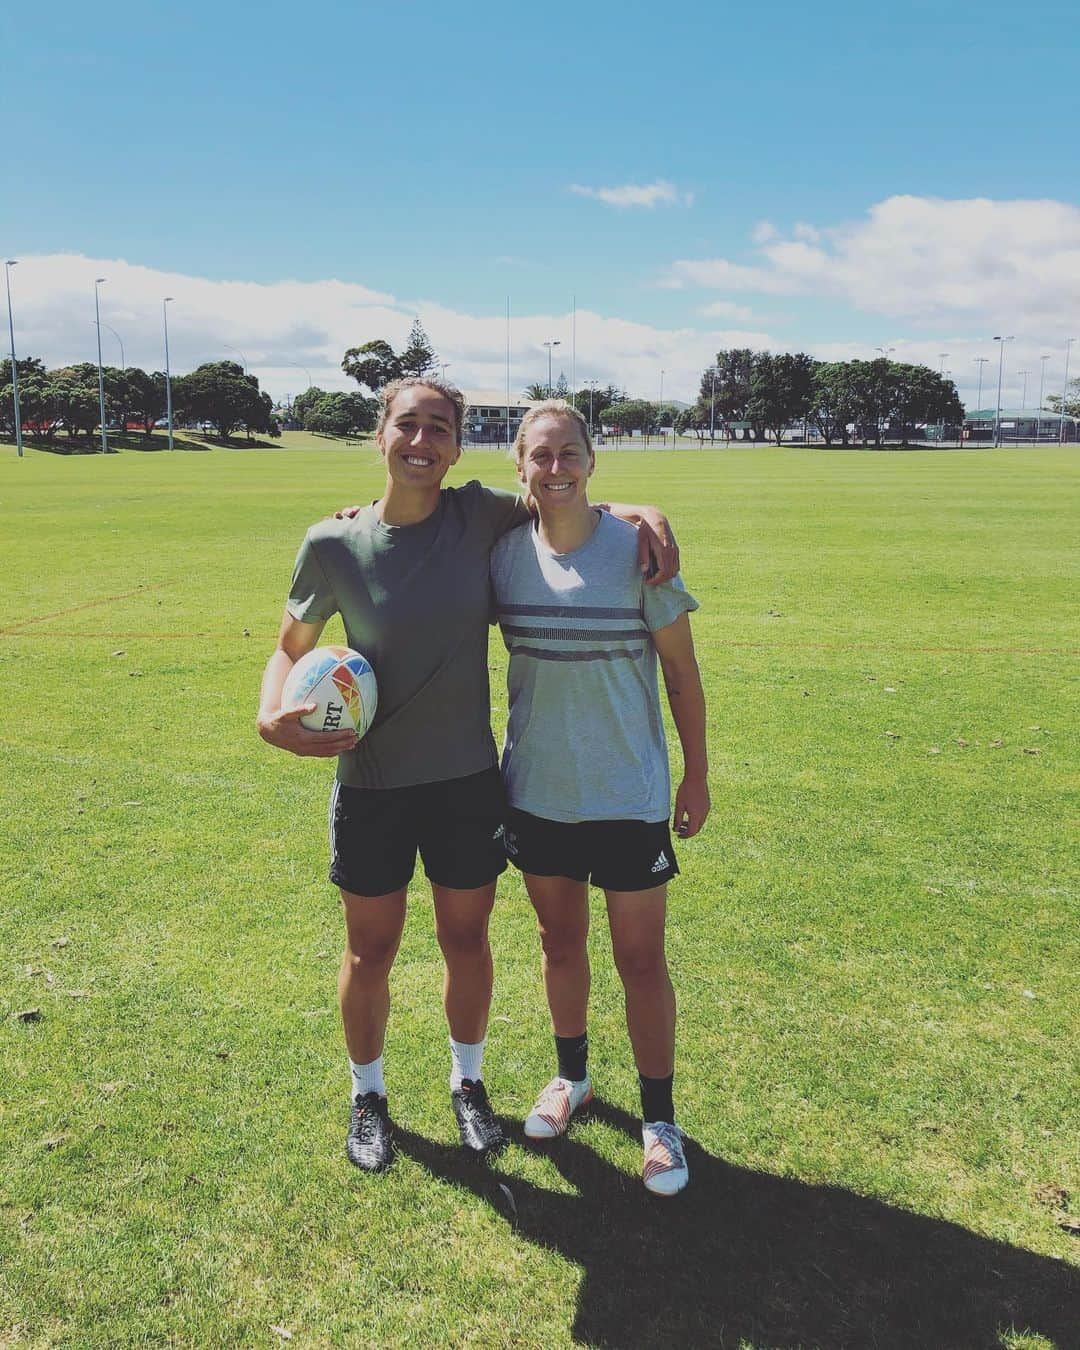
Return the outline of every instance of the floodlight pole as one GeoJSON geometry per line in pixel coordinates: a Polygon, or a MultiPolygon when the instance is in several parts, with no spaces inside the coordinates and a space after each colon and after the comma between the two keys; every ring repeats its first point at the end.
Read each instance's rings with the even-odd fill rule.
{"type": "Polygon", "coordinates": [[[1001,442],[1001,405],[1003,370],[1003,360],[1005,345],[1007,341],[1013,340],[1013,335],[1006,336],[1000,335],[995,335],[993,340],[999,342],[999,375],[997,393],[995,420],[995,448],[1000,448],[1001,442]]]}
{"type": "MultiPolygon", "coordinates": [[[[944,379],[944,360],[951,354],[947,353],[939,353],[939,377],[944,379]]],[[[945,425],[944,418],[944,411],[940,419],[939,444],[943,446],[944,442],[944,429],[945,425]]],[[[907,433],[902,432],[902,436],[907,433]]]]}
{"type": "Polygon", "coordinates": [[[116,338],[121,351],[122,367],[122,371],[126,374],[126,359],[122,340],[116,330],[106,323],[102,323],[98,326],[105,328],[116,338]]]}
{"type": "Polygon", "coordinates": [[[99,390],[99,408],[101,423],[102,454],[108,454],[104,388],[100,333],[101,329],[99,309],[99,286],[107,279],[98,277],[95,281],[95,321],[97,333],[98,378],[99,390]]]}
{"type": "Polygon", "coordinates": [[[584,381],[589,390],[589,427],[590,435],[594,434],[593,415],[593,400],[595,388],[598,382],[595,378],[584,381]]]}
{"type": "Polygon", "coordinates": [[[1046,367],[1046,362],[1050,359],[1049,355],[1044,355],[1040,357],[1041,366],[1040,375],[1039,404],[1037,412],[1035,440],[1037,446],[1041,436],[1041,412],[1043,404],[1046,367]]]}
{"type": "Polygon", "coordinates": [[[223,344],[225,350],[233,351],[240,355],[242,359],[242,366],[245,376],[247,375],[248,361],[243,351],[235,346],[231,346],[228,344],[223,344]]]}
{"type": "MultiPolygon", "coordinates": [[[[1017,373],[1023,377],[1023,385],[1021,405],[1021,413],[1026,412],[1027,378],[1032,373],[1026,369],[1017,373]]],[[[1023,418],[1020,420],[1027,420],[1023,418]]]]}
{"type": "Polygon", "coordinates": [[[981,412],[981,393],[983,378],[983,368],[988,362],[988,358],[978,357],[973,358],[978,366],[978,380],[977,411],[981,412]]]}
{"type": "Polygon", "coordinates": [[[17,265],[17,260],[5,260],[5,275],[9,324],[10,349],[12,372],[13,405],[17,451],[18,457],[24,457],[23,447],[21,425],[21,416],[18,386],[17,362],[14,335],[10,285],[10,267],[17,265]]]}
{"type": "Polygon", "coordinates": [[[1076,339],[1070,338],[1066,339],[1065,357],[1065,371],[1061,409],[1059,433],[1059,444],[1065,444],[1065,423],[1068,382],[1068,371],[1071,346],[1076,339]]]}
{"type": "Polygon", "coordinates": [[[172,301],[174,297],[164,297],[162,304],[165,353],[168,439],[168,448],[171,452],[174,448],[174,433],[170,362],[167,317],[167,304],[172,301]]]}
{"type": "MultiPolygon", "coordinates": [[[[879,346],[874,349],[882,354],[884,360],[888,362],[890,355],[896,351],[895,346],[879,346]]],[[[884,439],[883,430],[883,420],[879,413],[877,420],[877,438],[879,442],[884,439]]]]}
{"type": "MultiPolygon", "coordinates": [[[[660,375],[659,397],[658,412],[658,431],[660,428],[660,420],[663,415],[663,388],[664,384],[665,370],[661,368],[660,375]]],[[[665,444],[666,442],[666,433],[660,433],[665,436],[665,444]]]]}
{"type": "Polygon", "coordinates": [[[710,446],[714,448],[715,438],[715,388],[717,371],[715,364],[711,369],[711,392],[710,415],[710,446]]]}
{"type": "Polygon", "coordinates": [[[554,346],[562,345],[560,340],[547,340],[542,344],[548,349],[548,399],[552,397],[553,390],[552,377],[552,350],[554,346]]]}

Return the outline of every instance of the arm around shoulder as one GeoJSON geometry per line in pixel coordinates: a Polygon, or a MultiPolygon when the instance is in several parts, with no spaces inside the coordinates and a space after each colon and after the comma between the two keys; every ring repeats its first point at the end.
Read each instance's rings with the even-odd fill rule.
{"type": "Polygon", "coordinates": [[[680,571],[680,558],[678,546],[669,520],[657,507],[613,502],[597,504],[612,515],[634,525],[638,531],[638,560],[647,585],[654,586],[672,580],[680,571]]]}

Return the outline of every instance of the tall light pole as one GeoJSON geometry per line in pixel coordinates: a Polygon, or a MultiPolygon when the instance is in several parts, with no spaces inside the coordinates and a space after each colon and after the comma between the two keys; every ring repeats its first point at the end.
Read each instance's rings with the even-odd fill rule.
{"type": "Polygon", "coordinates": [[[548,398],[552,397],[553,390],[552,379],[552,348],[561,344],[561,340],[547,340],[542,344],[548,349],[548,398]]]}
{"type": "MultiPolygon", "coordinates": [[[[1022,413],[1026,412],[1027,378],[1032,373],[1026,369],[1017,373],[1024,378],[1023,379],[1021,410],[1022,413]]],[[[1018,422],[1017,432],[1019,437],[1020,426],[1018,422]]],[[[1027,420],[1022,417],[1020,421],[1027,420]]]]}
{"type": "Polygon", "coordinates": [[[1039,443],[1041,432],[1041,413],[1043,405],[1046,367],[1046,362],[1050,359],[1050,355],[1044,355],[1040,357],[1041,366],[1040,373],[1039,405],[1037,413],[1035,439],[1036,445],[1039,443]]]}
{"type": "MultiPolygon", "coordinates": [[[[944,361],[950,354],[946,352],[939,353],[939,377],[944,379],[944,361]]],[[[944,445],[944,431],[945,427],[944,416],[944,410],[940,419],[939,434],[939,444],[944,445]]]]}
{"type": "Polygon", "coordinates": [[[173,301],[173,297],[165,297],[162,302],[165,355],[165,364],[167,407],[168,448],[171,452],[174,448],[174,435],[170,361],[167,316],[167,304],[173,301]]]}
{"type": "MultiPolygon", "coordinates": [[[[879,346],[874,349],[881,353],[884,360],[887,362],[892,353],[897,349],[893,346],[879,346]]],[[[877,420],[877,438],[879,445],[883,439],[883,419],[879,413],[877,420]]]]}
{"type": "Polygon", "coordinates": [[[975,364],[979,369],[979,393],[976,394],[975,403],[975,409],[978,414],[983,410],[983,366],[990,360],[990,356],[976,356],[975,360],[975,364]]]}
{"type": "Polygon", "coordinates": [[[1076,339],[1071,337],[1066,340],[1065,357],[1065,371],[1061,409],[1061,418],[1059,432],[1059,444],[1065,444],[1065,424],[1069,362],[1071,346],[1076,339]]]}
{"type": "Polygon", "coordinates": [[[240,355],[242,359],[242,367],[245,375],[247,374],[248,362],[246,357],[243,351],[237,347],[226,344],[223,344],[225,350],[233,351],[240,355]]]}
{"type": "Polygon", "coordinates": [[[98,375],[99,393],[99,407],[101,427],[102,454],[108,454],[105,403],[103,372],[101,348],[101,329],[99,307],[99,286],[105,282],[106,278],[96,278],[95,283],[95,321],[97,332],[98,375]]]}
{"type": "Polygon", "coordinates": [[[710,369],[711,381],[710,424],[710,446],[713,447],[715,440],[715,392],[717,369],[715,365],[710,369]]]}
{"type": "Polygon", "coordinates": [[[595,379],[589,379],[584,382],[589,389],[589,427],[590,435],[592,435],[594,430],[593,425],[593,400],[595,388],[599,382],[595,379]]]}
{"type": "Polygon", "coordinates": [[[1000,447],[1001,441],[1001,405],[1004,349],[1007,342],[1014,339],[1014,335],[995,335],[993,340],[999,343],[999,374],[995,418],[995,436],[994,443],[996,448],[1000,447]]]}
{"type": "Polygon", "coordinates": [[[14,335],[10,287],[10,268],[17,265],[17,260],[5,260],[5,275],[8,311],[13,397],[13,406],[17,451],[18,457],[23,457],[23,450],[18,382],[17,362],[14,335]]]}
{"type": "Polygon", "coordinates": [[[308,388],[312,388],[313,382],[310,373],[307,367],[301,363],[291,362],[284,363],[294,368],[301,369],[306,375],[308,383],[308,388]]]}
{"type": "MultiPolygon", "coordinates": [[[[658,429],[660,429],[660,420],[663,415],[663,389],[664,383],[665,371],[662,367],[660,374],[659,399],[658,408],[658,429]]],[[[662,433],[664,436],[666,444],[666,433],[662,433]]]]}
{"type": "Polygon", "coordinates": [[[108,330],[116,339],[120,348],[122,364],[122,369],[126,374],[126,359],[122,340],[116,330],[106,323],[101,323],[100,326],[108,330]]]}
{"type": "Polygon", "coordinates": [[[446,383],[446,372],[452,363],[446,362],[439,362],[442,374],[442,382],[446,383]]]}

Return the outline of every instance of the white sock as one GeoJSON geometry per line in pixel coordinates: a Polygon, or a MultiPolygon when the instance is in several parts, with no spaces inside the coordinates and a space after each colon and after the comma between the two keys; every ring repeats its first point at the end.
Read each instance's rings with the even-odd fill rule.
{"type": "Polygon", "coordinates": [[[450,1078],[450,1091],[455,1091],[460,1088],[463,1079],[475,1081],[481,1077],[482,1063],[485,1044],[485,1040],[472,1044],[459,1042],[450,1037],[449,1042],[451,1050],[452,1062],[450,1078]]]}
{"type": "Polygon", "coordinates": [[[381,1096],[387,1095],[383,1075],[383,1057],[381,1056],[367,1064],[360,1064],[350,1061],[353,1100],[369,1092],[375,1091],[381,1096]]]}

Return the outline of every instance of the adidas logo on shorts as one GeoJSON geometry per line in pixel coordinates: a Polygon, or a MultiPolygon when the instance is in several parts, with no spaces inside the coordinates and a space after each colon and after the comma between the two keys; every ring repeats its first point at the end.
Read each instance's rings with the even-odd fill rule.
{"type": "Polygon", "coordinates": [[[650,869],[652,873],[658,873],[666,869],[670,864],[665,851],[661,850],[660,854],[650,869]]]}

